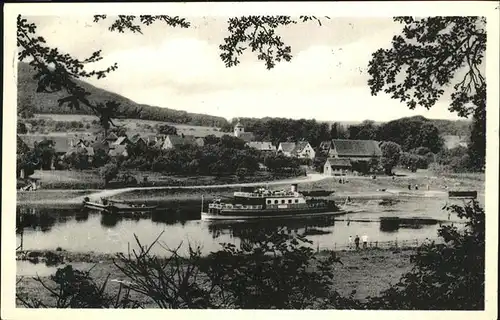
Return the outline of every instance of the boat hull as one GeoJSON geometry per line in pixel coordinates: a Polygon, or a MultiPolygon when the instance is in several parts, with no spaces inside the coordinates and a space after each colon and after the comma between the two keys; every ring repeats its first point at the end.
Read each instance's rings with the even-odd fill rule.
{"type": "Polygon", "coordinates": [[[204,221],[234,220],[246,220],[269,219],[288,219],[309,217],[330,216],[334,216],[343,215],[347,213],[346,211],[323,211],[313,212],[309,211],[307,212],[303,211],[299,212],[275,212],[274,214],[270,212],[264,212],[262,210],[259,212],[246,213],[238,212],[232,215],[229,214],[219,215],[210,214],[206,212],[201,212],[201,219],[204,221]]]}
{"type": "Polygon", "coordinates": [[[88,202],[84,202],[84,207],[91,209],[98,210],[103,212],[120,213],[138,213],[147,212],[155,210],[158,206],[140,207],[130,207],[126,205],[116,203],[112,203],[108,205],[98,203],[88,202]]]}

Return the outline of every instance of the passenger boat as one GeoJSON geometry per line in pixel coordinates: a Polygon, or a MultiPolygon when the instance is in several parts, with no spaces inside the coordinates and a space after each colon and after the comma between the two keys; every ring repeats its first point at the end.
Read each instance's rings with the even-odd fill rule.
{"type": "Polygon", "coordinates": [[[102,199],[101,198],[101,202],[91,202],[87,196],[83,202],[84,207],[104,212],[111,213],[136,213],[147,212],[155,210],[158,206],[151,206],[139,205],[120,200],[102,199]]]}
{"type": "Polygon", "coordinates": [[[212,202],[208,204],[208,210],[204,211],[203,196],[202,203],[201,216],[202,220],[245,220],[258,219],[281,218],[312,217],[330,215],[340,215],[346,213],[338,208],[334,201],[319,199],[307,198],[297,190],[297,184],[293,184],[290,190],[273,191],[266,188],[258,188],[251,191],[244,191],[234,192],[234,197],[228,201],[224,201],[220,198],[215,198],[212,202]]]}

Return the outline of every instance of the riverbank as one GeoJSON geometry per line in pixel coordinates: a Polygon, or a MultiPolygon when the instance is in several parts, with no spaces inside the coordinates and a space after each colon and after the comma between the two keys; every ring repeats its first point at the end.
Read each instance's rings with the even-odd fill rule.
{"type": "MultiPolygon", "coordinates": [[[[102,177],[98,169],[89,169],[85,170],[37,170],[29,178],[36,180],[41,189],[46,190],[74,190],[97,189],[101,190],[110,189],[117,189],[131,187],[158,187],[169,186],[184,187],[206,185],[214,185],[229,184],[262,182],[295,178],[303,175],[291,174],[279,174],[268,171],[259,171],[245,176],[229,175],[216,176],[196,175],[165,175],[161,173],[149,171],[127,170],[120,172],[116,178],[110,181],[105,185],[102,177]]],[[[23,184],[23,180],[18,180],[19,185],[23,184]]],[[[24,184],[29,183],[25,181],[24,184]]]]}
{"type": "MultiPolygon", "coordinates": [[[[411,270],[412,266],[410,258],[415,252],[415,248],[394,248],[390,249],[368,249],[356,251],[338,251],[337,254],[342,264],[337,263],[332,266],[335,277],[334,289],[346,297],[354,292],[354,298],[363,300],[370,296],[375,296],[397,282],[403,274],[411,270]]],[[[90,252],[82,253],[52,250],[50,251],[40,251],[31,253],[31,258],[38,257],[40,262],[45,259],[39,257],[50,255],[54,261],[54,256],[62,257],[66,264],[71,264],[75,268],[82,270],[87,270],[93,267],[91,274],[98,283],[102,283],[109,273],[111,280],[107,289],[111,293],[115,293],[119,286],[117,281],[127,280],[112,262],[114,255],[108,254],[98,254],[90,252]]],[[[29,267],[19,268],[18,264],[17,292],[33,298],[38,298],[46,301],[51,299],[46,293],[41,285],[30,277],[29,267]]],[[[328,251],[322,251],[316,254],[319,259],[324,259],[332,253],[328,251]]],[[[39,273],[43,280],[49,281],[48,274],[39,273]]],[[[145,302],[145,297],[135,297],[145,302]]],[[[32,270],[43,270],[33,266],[32,270]]],[[[52,272],[55,272],[55,267],[51,267],[52,272]]],[[[23,253],[18,253],[20,259],[23,253]]],[[[147,305],[155,308],[153,304],[147,305]]],[[[30,253],[24,253],[25,257],[30,253]]]]}
{"type": "Polygon", "coordinates": [[[94,200],[103,197],[113,197],[117,199],[141,201],[155,200],[189,200],[200,199],[202,194],[209,194],[223,192],[230,192],[241,187],[251,186],[255,187],[265,184],[273,186],[317,181],[328,178],[319,174],[311,174],[307,176],[282,178],[273,180],[269,176],[261,181],[254,182],[224,183],[224,180],[219,181],[213,180],[213,184],[196,184],[184,186],[173,185],[140,187],[133,187],[99,190],[52,190],[42,189],[35,191],[17,191],[17,205],[58,206],[65,206],[78,205],[82,203],[84,196],[94,200]]]}
{"type": "Polygon", "coordinates": [[[485,191],[484,174],[456,174],[433,176],[428,170],[422,170],[415,173],[410,173],[393,178],[384,176],[380,176],[375,179],[368,177],[347,177],[347,183],[339,183],[338,177],[329,177],[319,174],[311,174],[307,176],[268,181],[226,184],[221,183],[208,185],[135,187],[101,190],[94,189],[82,190],[52,190],[42,189],[35,191],[17,191],[17,205],[26,207],[51,208],[75,208],[80,206],[85,196],[95,200],[105,196],[120,200],[161,204],[167,204],[171,202],[178,202],[201,201],[201,195],[205,196],[207,200],[214,196],[231,196],[233,192],[244,186],[258,186],[266,184],[271,188],[281,188],[295,182],[300,185],[299,190],[331,190],[335,192],[328,199],[343,202],[348,197],[355,200],[410,199],[439,198],[444,200],[448,198],[447,190],[478,190],[478,201],[484,202],[485,191]],[[420,186],[417,191],[414,186],[420,186]],[[413,186],[410,191],[408,185],[413,186]]]}

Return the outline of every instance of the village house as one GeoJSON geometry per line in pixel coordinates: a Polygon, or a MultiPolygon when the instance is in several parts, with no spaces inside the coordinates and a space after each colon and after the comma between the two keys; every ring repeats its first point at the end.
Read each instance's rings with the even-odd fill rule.
{"type": "Polygon", "coordinates": [[[255,140],[255,137],[253,133],[251,132],[245,132],[244,127],[238,119],[237,123],[234,128],[234,136],[243,140],[246,142],[250,142],[255,140]]]}
{"type": "Polygon", "coordinates": [[[163,142],[166,136],[167,135],[157,134],[152,134],[154,135],[149,135],[144,138],[144,139],[147,143],[148,146],[153,146],[157,144],[159,142],[163,142]]]}
{"type": "Polygon", "coordinates": [[[84,145],[85,146],[92,146],[90,145],[97,141],[97,137],[93,135],[90,133],[74,133],[72,134],[68,134],[68,136],[70,147],[76,147],[84,145]]]}
{"type": "Polygon", "coordinates": [[[127,150],[126,145],[116,145],[114,148],[110,149],[108,155],[111,157],[117,157],[119,156],[128,157],[128,153],[127,150]]]}
{"type": "Polygon", "coordinates": [[[310,144],[306,141],[301,141],[297,143],[296,142],[294,150],[292,151],[292,155],[302,159],[314,159],[316,153],[310,144]]]}
{"type": "Polygon", "coordinates": [[[128,138],[127,136],[120,136],[122,137],[117,137],[119,138],[115,141],[109,144],[110,148],[110,149],[114,149],[119,146],[123,146],[126,147],[126,145],[131,144],[131,142],[128,138]]]}
{"type": "Polygon", "coordinates": [[[288,157],[297,157],[303,159],[314,159],[316,155],[315,151],[310,144],[306,141],[300,141],[296,143],[294,142],[283,142],[279,144],[277,152],[282,154],[288,157]]]}
{"type": "Polygon", "coordinates": [[[166,136],[164,143],[163,141],[162,149],[166,150],[175,148],[183,145],[202,146],[204,142],[203,139],[198,138],[198,139],[193,136],[183,136],[173,135],[170,135],[166,136]]]}
{"type": "Polygon", "coordinates": [[[352,166],[350,161],[349,159],[335,158],[328,158],[325,163],[323,173],[328,176],[343,176],[347,174],[351,169],[352,171],[352,166]]]}
{"type": "Polygon", "coordinates": [[[276,151],[276,146],[275,146],[270,142],[264,142],[250,141],[252,142],[248,142],[245,144],[251,148],[253,148],[263,152],[270,152],[275,153],[276,151]]]}
{"type": "Polygon", "coordinates": [[[295,150],[295,148],[296,144],[293,142],[283,142],[279,144],[277,151],[279,153],[281,153],[286,156],[291,157],[292,155],[293,150],[295,150]]]}
{"type": "Polygon", "coordinates": [[[131,144],[132,144],[136,147],[142,148],[142,150],[144,150],[146,149],[148,145],[147,141],[138,134],[136,134],[129,139],[131,144]]]}
{"type": "Polygon", "coordinates": [[[75,153],[82,154],[86,155],[89,163],[91,163],[93,162],[94,152],[94,148],[91,146],[86,146],[86,145],[82,143],[77,146],[73,147],[71,147],[65,155],[65,157],[69,156],[75,153]]]}
{"type": "Polygon", "coordinates": [[[109,149],[109,145],[105,140],[103,141],[97,141],[91,144],[90,146],[93,148],[94,152],[98,152],[96,151],[101,150],[103,151],[107,154],[109,153],[110,147],[109,149]]]}
{"type": "Polygon", "coordinates": [[[65,155],[70,149],[70,143],[69,139],[65,136],[42,135],[34,134],[26,134],[22,135],[20,134],[19,136],[24,143],[32,150],[35,146],[35,145],[45,141],[51,141],[51,144],[54,149],[56,157],[52,160],[51,169],[54,169],[54,164],[57,159],[62,159],[65,155]]]}
{"type": "Polygon", "coordinates": [[[379,145],[379,142],[372,140],[355,140],[333,139],[331,142],[330,148],[328,153],[328,157],[324,165],[324,175],[345,175],[348,171],[359,170],[352,167],[356,166],[356,168],[363,167],[368,167],[368,163],[374,158],[380,161],[382,156],[382,152],[379,145]]]}
{"type": "Polygon", "coordinates": [[[107,137],[104,138],[104,142],[105,141],[109,144],[111,144],[115,142],[117,139],[118,141],[118,137],[115,133],[111,132],[112,133],[109,133],[107,137]]]}

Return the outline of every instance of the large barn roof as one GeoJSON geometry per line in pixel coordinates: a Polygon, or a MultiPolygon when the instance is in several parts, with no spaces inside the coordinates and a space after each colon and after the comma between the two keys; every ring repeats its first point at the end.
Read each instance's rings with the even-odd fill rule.
{"type": "Polygon", "coordinates": [[[341,156],[382,156],[382,152],[377,141],[371,140],[355,140],[334,139],[332,142],[338,155],[341,156]]]}

